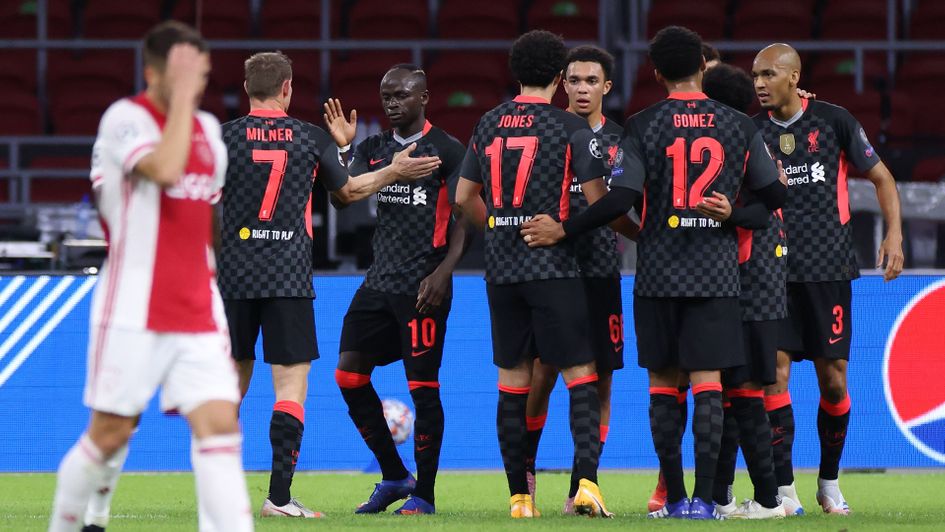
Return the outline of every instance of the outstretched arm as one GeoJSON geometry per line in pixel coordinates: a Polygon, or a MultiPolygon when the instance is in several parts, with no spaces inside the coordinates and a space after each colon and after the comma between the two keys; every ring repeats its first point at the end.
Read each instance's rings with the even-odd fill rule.
{"type": "Polygon", "coordinates": [[[884,163],[880,161],[866,172],[866,176],[875,186],[878,200],[887,228],[886,235],[878,251],[876,267],[881,268],[885,262],[884,280],[889,281],[897,278],[903,269],[904,257],[902,246],[901,205],[894,178],[884,163]]]}

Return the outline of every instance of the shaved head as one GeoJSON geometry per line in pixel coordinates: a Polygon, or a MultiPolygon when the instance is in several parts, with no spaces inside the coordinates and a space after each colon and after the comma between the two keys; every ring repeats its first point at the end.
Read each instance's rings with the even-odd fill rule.
{"type": "Polygon", "coordinates": [[[390,68],[383,77],[380,86],[380,93],[382,106],[391,124],[402,136],[407,137],[421,130],[425,122],[425,107],[429,100],[426,76],[425,72],[418,66],[409,64],[398,64],[390,68]]]}
{"type": "Polygon", "coordinates": [[[756,57],[755,61],[763,60],[772,64],[778,67],[784,68],[790,71],[801,71],[801,62],[800,57],[796,50],[788,44],[782,43],[776,43],[768,46],[761,50],[756,57]]]}

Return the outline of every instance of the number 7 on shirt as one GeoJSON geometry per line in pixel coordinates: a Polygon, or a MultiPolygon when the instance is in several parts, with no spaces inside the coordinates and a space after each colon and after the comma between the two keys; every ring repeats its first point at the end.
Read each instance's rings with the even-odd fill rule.
{"type": "Polygon", "coordinates": [[[286,150],[260,150],[254,149],[252,153],[254,163],[270,163],[271,167],[266,188],[258,216],[259,221],[269,221],[272,219],[285,173],[287,162],[287,154],[286,150]]]}

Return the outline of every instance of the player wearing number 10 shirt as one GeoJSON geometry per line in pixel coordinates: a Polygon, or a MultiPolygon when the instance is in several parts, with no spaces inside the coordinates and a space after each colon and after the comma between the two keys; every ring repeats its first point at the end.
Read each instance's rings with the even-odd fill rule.
{"type": "MultiPolygon", "coordinates": [[[[251,103],[249,115],[223,125],[223,136],[230,156],[223,202],[219,279],[232,341],[232,352],[239,368],[241,392],[245,397],[253,371],[256,340],[262,328],[264,359],[271,365],[277,400],[273,408],[270,429],[273,458],[269,493],[260,513],[264,516],[321,517],[290,496],[290,488],[301,444],[309,363],[318,357],[313,310],[311,197],[314,180],[344,202],[364,198],[400,176],[401,164],[350,180],[333,138],[321,128],[286,115],[292,98],[292,72],[290,59],[278,52],[255,54],[245,62],[245,87],[251,103]]],[[[422,159],[411,159],[414,164],[422,163],[422,159]]]]}
{"type": "Polygon", "coordinates": [[[520,226],[534,215],[545,214],[562,221],[570,215],[570,189],[575,177],[591,203],[607,190],[601,178],[607,171],[597,139],[584,118],[549,105],[566,64],[567,51],[560,37],[545,31],[530,31],[515,41],[510,54],[510,67],[523,88],[520,95],[486,113],[475,128],[467,152],[457,190],[457,201],[466,216],[485,228],[485,271],[492,326],[494,361],[499,370],[498,436],[510,490],[512,517],[534,517],[538,513],[527,488],[526,459],[528,453],[526,407],[535,355],[545,364],[560,368],[570,393],[571,427],[575,453],[572,481],[579,486],[574,501],[575,512],[609,517],[596,482],[600,445],[600,413],[595,356],[589,340],[589,319],[584,287],[572,243],[532,250],[519,236],[520,226]],[[485,205],[479,195],[484,189],[485,205]]]}

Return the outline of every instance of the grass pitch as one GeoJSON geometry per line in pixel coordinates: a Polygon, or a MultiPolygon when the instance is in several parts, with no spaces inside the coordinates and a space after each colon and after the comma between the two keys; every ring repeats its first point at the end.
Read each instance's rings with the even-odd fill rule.
{"type": "MultiPolygon", "coordinates": [[[[368,497],[378,476],[361,474],[297,474],[292,493],[310,507],[327,513],[326,519],[307,521],[273,518],[256,520],[256,530],[417,529],[446,530],[574,530],[590,528],[629,529],[656,528],[786,530],[945,530],[945,473],[869,474],[842,474],[842,488],[855,513],[847,517],[823,515],[814,500],[816,481],[813,474],[799,474],[796,483],[808,515],[775,522],[714,522],[654,521],[645,519],[645,504],[655,482],[655,473],[603,472],[600,479],[608,508],[618,516],[610,520],[560,516],[560,509],[567,490],[568,476],[560,473],[538,473],[538,507],[544,514],[540,519],[513,521],[508,517],[508,498],[504,475],[497,473],[441,473],[437,489],[437,516],[353,516],[353,508],[368,497]]],[[[193,477],[189,474],[127,474],[122,477],[113,504],[110,531],[196,531],[193,477]]],[[[40,531],[46,528],[55,479],[53,474],[0,475],[0,531],[40,531]]],[[[253,472],[248,476],[251,497],[256,510],[265,498],[269,475],[253,472]]],[[[736,496],[741,498],[752,495],[748,477],[741,471],[736,484],[736,496]]]]}

